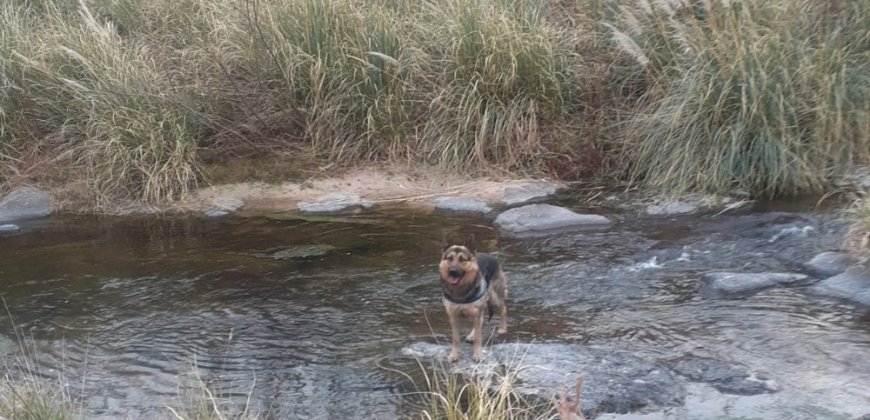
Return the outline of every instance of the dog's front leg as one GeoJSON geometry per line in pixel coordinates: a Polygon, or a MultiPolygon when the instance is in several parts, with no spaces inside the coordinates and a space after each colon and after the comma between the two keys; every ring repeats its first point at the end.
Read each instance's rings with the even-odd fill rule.
{"type": "Polygon", "coordinates": [[[482,331],[483,327],[484,311],[480,309],[476,309],[470,314],[473,321],[473,360],[479,363],[482,359],[482,331]]]}
{"type": "Polygon", "coordinates": [[[460,326],[460,315],[459,311],[451,310],[451,308],[445,301],[445,308],[450,322],[452,338],[452,344],[451,351],[448,357],[449,362],[455,362],[459,359],[460,351],[460,334],[459,330],[460,326]]]}

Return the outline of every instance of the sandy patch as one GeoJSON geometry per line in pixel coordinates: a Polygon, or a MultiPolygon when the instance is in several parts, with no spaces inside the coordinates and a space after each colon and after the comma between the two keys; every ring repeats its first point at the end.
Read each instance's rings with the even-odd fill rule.
{"type": "Polygon", "coordinates": [[[536,180],[528,179],[498,180],[487,178],[472,179],[434,167],[392,168],[364,168],[352,170],[338,177],[318,178],[300,182],[286,182],[278,184],[254,183],[241,183],[212,186],[196,191],[191,198],[183,201],[181,207],[193,210],[206,206],[213,200],[220,197],[230,197],[243,200],[246,204],[242,212],[263,211],[284,211],[295,210],[300,201],[314,201],[325,194],[338,192],[358,196],[362,199],[383,205],[398,205],[421,210],[430,210],[434,208],[434,199],[443,196],[464,196],[477,198],[492,204],[498,204],[506,188],[527,183],[536,180]]]}

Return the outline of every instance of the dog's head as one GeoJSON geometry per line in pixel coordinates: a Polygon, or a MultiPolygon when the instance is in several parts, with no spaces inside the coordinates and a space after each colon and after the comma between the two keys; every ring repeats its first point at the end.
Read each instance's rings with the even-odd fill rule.
{"type": "Polygon", "coordinates": [[[442,241],[442,254],[439,266],[439,270],[442,281],[451,286],[470,283],[474,281],[478,273],[478,267],[475,255],[475,238],[474,234],[469,235],[465,245],[451,245],[448,240],[446,233],[442,241]]]}

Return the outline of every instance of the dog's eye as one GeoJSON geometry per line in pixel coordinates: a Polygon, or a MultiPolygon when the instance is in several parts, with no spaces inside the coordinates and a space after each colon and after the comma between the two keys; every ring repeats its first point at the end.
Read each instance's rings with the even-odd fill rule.
{"type": "Polygon", "coordinates": [[[459,257],[459,262],[465,262],[466,260],[466,258],[462,256],[459,257]]]}

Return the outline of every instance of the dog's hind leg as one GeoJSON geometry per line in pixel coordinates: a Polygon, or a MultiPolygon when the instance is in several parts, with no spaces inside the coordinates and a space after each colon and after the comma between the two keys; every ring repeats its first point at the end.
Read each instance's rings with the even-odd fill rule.
{"type": "MultiPolygon", "coordinates": [[[[475,339],[475,336],[478,330],[478,323],[476,318],[472,316],[472,329],[470,333],[465,337],[465,341],[469,343],[473,343],[475,339]]],[[[480,310],[480,325],[484,324],[483,323],[484,312],[480,310]]]]}

